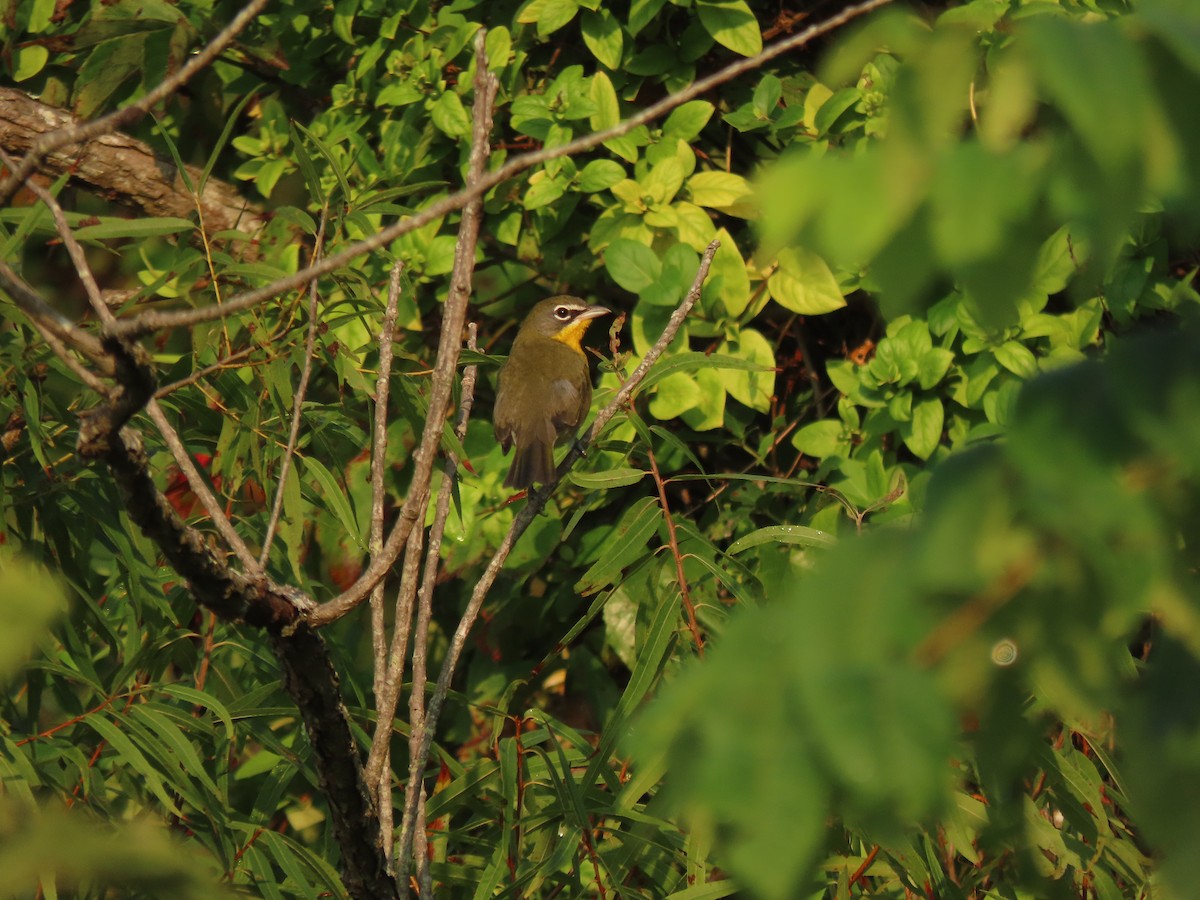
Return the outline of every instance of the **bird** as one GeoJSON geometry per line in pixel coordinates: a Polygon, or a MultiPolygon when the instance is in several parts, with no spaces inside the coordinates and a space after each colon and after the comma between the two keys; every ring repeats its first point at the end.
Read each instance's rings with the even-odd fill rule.
{"type": "Polygon", "coordinates": [[[516,450],[503,486],[520,490],[552,481],[555,474],[553,451],[555,442],[564,432],[577,430],[590,408],[592,389],[590,368],[580,342],[593,319],[612,313],[609,309],[566,294],[539,301],[529,312],[518,331],[509,356],[499,371],[493,418],[494,434],[506,455],[512,445],[516,450]]]}

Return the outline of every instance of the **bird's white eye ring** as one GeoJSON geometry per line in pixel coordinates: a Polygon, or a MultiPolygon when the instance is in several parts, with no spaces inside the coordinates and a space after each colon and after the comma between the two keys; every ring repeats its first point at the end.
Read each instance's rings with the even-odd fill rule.
{"type": "Polygon", "coordinates": [[[556,318],[563,320],[570,318],[571,312],[569,308],[565,306],[558,306],[554,312],[556,318]]]}

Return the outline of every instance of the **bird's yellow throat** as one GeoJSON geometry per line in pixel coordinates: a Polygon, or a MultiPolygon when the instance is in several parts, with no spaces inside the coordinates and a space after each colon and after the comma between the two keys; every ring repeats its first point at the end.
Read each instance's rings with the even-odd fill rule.
{"type": "Polygon", "coordinates": [[[567,325],[558,332],[552,336],[553,339],[568,346],[583,355],[581,342],[592,320],[588,318],[575,321],[567,325]]]}

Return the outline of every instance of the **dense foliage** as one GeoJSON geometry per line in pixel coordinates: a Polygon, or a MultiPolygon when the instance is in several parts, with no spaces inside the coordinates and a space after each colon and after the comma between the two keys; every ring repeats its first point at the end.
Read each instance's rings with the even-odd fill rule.
{"type": "MultiPolygon", "coordinates": [[[[490,598],[438,735],[428,816],[434,876],[447,896],[765,896],[1096,897],[1187,896],[1200,827],[1190,796],[1200,778],[1195,682],[1200,660],[1195,538],[1200,520],[1200,363],[1196,281],[1200,193],[1200,15],[1187,0],[977,0],[887,11],[774,61],[587,153],[551,161],[488,192],[471,309],[481,331],[479,412],[489,409],[496,365],[524,309],[549,293],[571,291],[625,314],[611,340],[597,333],[600,405],[657,337],[714,236],[722,241],[697,309],[638,395],[519,542],[490,598]]],[[[171,894],[219,883],[262,897],[344,895],[307,744],[262,634],[203,613],[127,516],[108,476],[74,455],[78,414],[96,400],[6,299],[1,305],[0,607],[5,614],[0,862],[17,884],[171,894]],[[189,850],[181,855],[152,824],[167,825],[189,850]],[[90,831],[80,816],[137,831],[90,831]]],[[[282,3],[133,132],[163,154],[241,187],[270,213],[261,232],[203,234],[202,221],[131,213],[60,178],[50,183],[118,311],[209,305],[307,264],[324,221],[324,253],[333,253],[462,185],[471,130],[472,38],[481,25],[500,89],[491,163],[604,128],[836,8],[815,3],[802,14],[745,0],[282,3]]],[[[323,279],[316,364],[270,571],[326,600],[362,570],[369,524],[368,447],[382,299],[393,260],[406,261],[391,423],[390,496],[404,497],[454,250],[457,216],[446,217],[323,279]]],[[[153,336],[163,406],[246,535],[264,532],[305,349],[306,297],[292,295],[219,322],[153,336]]],[[[7,76],[43,101],[92,117],[145,93],[229,20],[237,5],[219,0],[130,0],[90,5],[38,0],[2,5],[7,76]]],[[[436,601],[434,656],[513,517],[501,454],[483,413],[470,424],[436,601]]],[[[81,295],[46,208],[27,197],[0,213],[0,254],[66,316],[83,316],[81,295]]],[[[370,647],[364,609],[327,629],[364,746],[373,723],[370,647]]],[[[182,515],[204,522],[161,443],[151,448],[165,491],[182,515]]]]}

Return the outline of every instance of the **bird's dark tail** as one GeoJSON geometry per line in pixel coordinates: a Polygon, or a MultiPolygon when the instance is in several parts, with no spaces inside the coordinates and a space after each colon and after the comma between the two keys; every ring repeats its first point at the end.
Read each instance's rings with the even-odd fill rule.
{"type": "Polygon", "coordinates": [[[553,455],[553,444],[534,439],[528,446],[515,448],[513,461],[504,484],[505,486],[519,490],[529,489],[534,483],[546,483],[554,479],[555,469],[553,455]]]}

